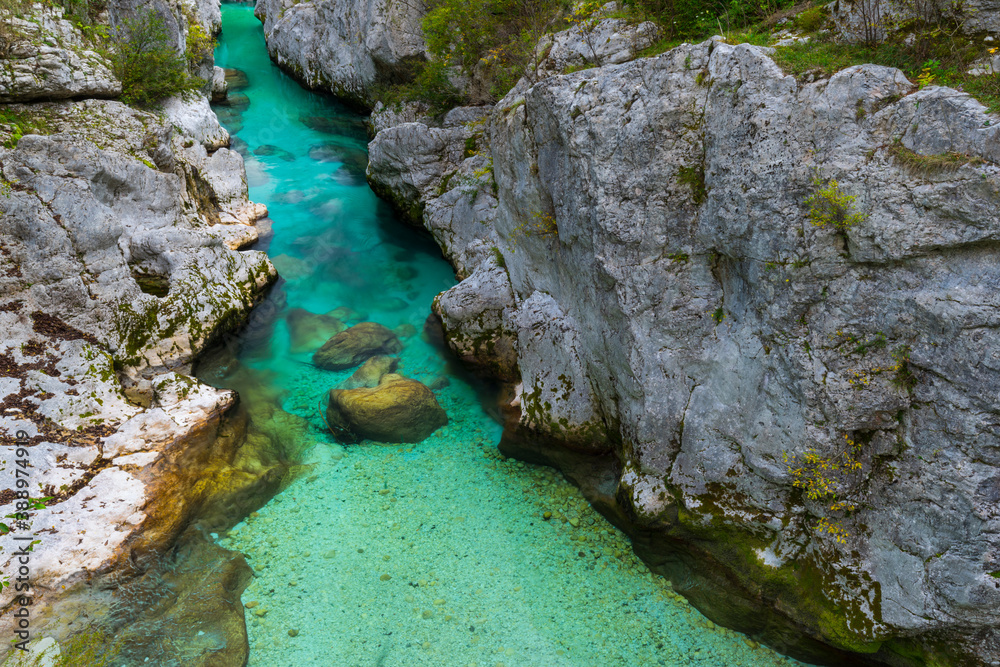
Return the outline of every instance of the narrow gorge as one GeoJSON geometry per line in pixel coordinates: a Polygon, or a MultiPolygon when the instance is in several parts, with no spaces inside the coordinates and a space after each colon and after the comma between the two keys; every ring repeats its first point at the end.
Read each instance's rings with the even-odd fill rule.
{"type": "Polygon", "coordinates": [[[0,436],[4,448],[0,548],[0,665],[86,665],[787,665],[1000,666],[1000,503],[997,244],[1000,239],[1000,14],[986,4],[934,9],[902,3],[763,4],[632,1],[617,3],[289,0],[218,4],[210,0],[0,6],[0,328],[0,436]],[[137,78],[134,67],[155,54],[160,63],[137,78]]]}

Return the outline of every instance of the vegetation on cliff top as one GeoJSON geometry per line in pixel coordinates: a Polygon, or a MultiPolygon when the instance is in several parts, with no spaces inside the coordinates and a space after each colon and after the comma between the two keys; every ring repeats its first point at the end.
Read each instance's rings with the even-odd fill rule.
{"type": "Polygon", "coordinates": [[[773,44],[788,31],[809,39],[777,48],[773,58],[786,72],[799,76],[826,76],[852,65],[871,63],[900,68],[916,85],[946,85],[968,92],[985,104],[991,112],[1000,112],[1000,72],[976,76],[967,73],[974,63],[999,51],[982,35],[965,35],[960,29],[963,9],[940,0],[919,4],[908,20],[895,20],[881,10],[879,0],[871,0],[865,29],[847,40],[835,26],[824,3],[775,0],[621,0],[611,12],[600,0],[470,0],[433,0],[422,25],[433,61],[414,73],[413,83],[388,87],[378,92],[377,98],[388,104],[405,100],[424,100],[436,113],[463,103],[493,102],[507,93],[522,76],[532,79],[541,56],[534,47],[545,33],[560,31],[602,17],[623,19],[635,23],[651,20],[661,28],[663,39],[639,55],[656,55],[685,42],[696,42],[721,33],[729,43],[773,44]],[[454,83],[459,72],[468,84],[461,93],[454,83]]]}
{"type": "MultiPolygon", "coordinates": [[[[150,107],[171,96],[187,94],[204,87],[205,81],[191,74],[191,68],[211,56],[215,41],[198,23],[190,10],[184,12],[187,19],[186,50],[180,54],[173,43],[163,16],[151,9],[141,9],[133,17],[122,17],[111,25],[104,25],[98,20],[107,5],[103,0],[43,0],[41,7],[61,10],[63,18],[74,24],[91,44],[89,48],[103,55],[110,64],[113,74],[121,81],[123,88],[122,101],[132,105],[150,107]]],[[[20,18],[31,20],[31,14],[38,11],[36,4],[28,0],[0,0],[0,58],[9,57],[14,48],[32,37],[13,19],[20,18]]]]}
{"type": "Polygon", "coordinates": [[[204,81],[189,74],[187,57],[178,53],[171,44],[163,19],[153,11],[147,10],[130,19],[126,19],[109,31],[107,53],[115,75],[122,83],[123,89],[122,100],[129,104],[149,106],[174,95],[193,92],[204,86],[204,81]]]}

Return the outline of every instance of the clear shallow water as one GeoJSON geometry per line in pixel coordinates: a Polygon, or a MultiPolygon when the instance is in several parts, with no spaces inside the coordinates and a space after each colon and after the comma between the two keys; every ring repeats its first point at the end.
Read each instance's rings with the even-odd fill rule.
{"type": "Polygon", "coordinates": [[[221,545],[246,553],[257,575],[244,594],[253,666],[520,666],[773,665],[798,664],[729,631],[713,627],[632,555],[627,539],[591,509],[578,492],[553,470],[502,459],[496,450],[501,428],[483,412],[475,387],[449,369],[449,361],[420,335],[433,296],[454,284],[453,273],[432,242],[400,224],[365,184],[366,142],[361,118],[298,86],[271,64],[250,5],[223,5],[223,32],[216,63],[247,71],[249,105],[240,115],[225,107],[218,111],[246,156],[251,199],[269,205],[273,231],[261,240],[283,278],[243,339],[240,363],[283,409],[310,420],[316,445],[305,454],[306,472],[267,505],[220,538],[221,545]],[[309,366],[312,349],[292,352],[285,315],[294,307],[321,314],[345,307],[349,325],[367,318],[406,333],[400,372],[428,383],[448,384],[436,393],[451,422],[419,445],[339,445],[324,431],[317,407],[325,393],[352,372],[325,372],[309,366]]]}

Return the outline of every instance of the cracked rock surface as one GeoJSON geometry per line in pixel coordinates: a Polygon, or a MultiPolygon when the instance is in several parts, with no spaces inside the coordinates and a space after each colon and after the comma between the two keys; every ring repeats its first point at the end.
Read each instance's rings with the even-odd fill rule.
{"type": "Polygon", "coordinates": [[[453,349],[476,368],[507,383],[505,452],[561,466],[600,508],[631,534],[636,550],[660,573],[691,584],[685,594],[712,619],[756,633],[773,645],[808,659],[920,665],[916,656],[938,656],[948,664],[991,665],[1000,657],[1000,528],[997,417],[1000,199],[1000,125],[969,95],[937,86],[918,90],[896,69],[870,65],[849,68],[826,80],[805,84],[783,74],[764,48],[709,40],[654,57],[521,83],[491,111],[487,126],[435,127],[416,121],[381,130],[372,143],[369,176],[397,207],[421,217],[465,280],[434,303],[453,349]],[[820,191],[842,195],[859,222],[847,230],[814,225],[808,214],[820,191]],[[933,169],[928,158],[945,152],[966,155],[958,163],[933,169]],[[478,145],[472,156],[461,151],[472,136],[478,145]]]}

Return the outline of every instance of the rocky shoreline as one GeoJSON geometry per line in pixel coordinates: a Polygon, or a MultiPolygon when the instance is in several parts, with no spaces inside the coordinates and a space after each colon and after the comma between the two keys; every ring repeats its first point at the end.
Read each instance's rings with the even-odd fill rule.
{"type": "MultiPolygon", "coordinates": [[[[55,10],[43,10],[35,29],[42,31],[18,54],[0,91],[7,113],[36,131],[26,132],[16,124],[0,127],[0,173],[0,326],[6,331],[0,353],[0,440],[13,453],[19,431],[27,436],[28,496],[37,500],[29,525],[11,523],[0,537],[0,567],[9,577],[19,537],[36,539],[31,560],[31,636],[73,647],[63,658],[85,660],[95,648],[120,647],[123,657],[161,654],[165,664],[243,665],[248,655],[240,594],[251,572],[241,556],[214,547],[205,537],[262,504],[286,480],[288,454],[303,425],[287,419],[288,433],[267,432],[272,415],[248,416],[235,392],[212,388],[192,377],[192,363],[243,326],[278,275],[264,253],[246,249],[259,237],[255,224],[267,210],[249,201],[242,156],[228,149],[229,139],[202,94],[171,101],[158,113],[137,110],[113,99],[122,89],[84,34],[55,10]],[[151,644],[173,635],[169,647],[151,644]]],[[[182,43],[192,16],[204,16],[204,32],[219,32],[218,4],[191,9],[164,6],[182,43]]],[[[10,455],[5,470],[3,515],[16,513],[17,470],[10,455]]],[[[0,633],[14,637],[15,586],[4,585],[0,598],[4,613],[0,633]]],[[[11,649],[4,641],[0,661],[11,649]]]]}

